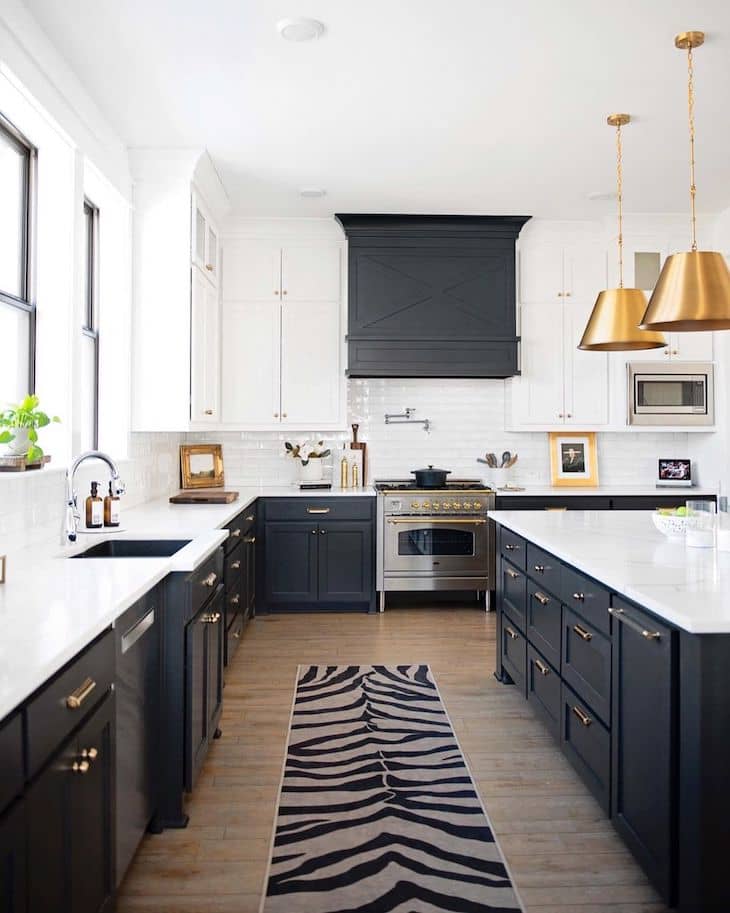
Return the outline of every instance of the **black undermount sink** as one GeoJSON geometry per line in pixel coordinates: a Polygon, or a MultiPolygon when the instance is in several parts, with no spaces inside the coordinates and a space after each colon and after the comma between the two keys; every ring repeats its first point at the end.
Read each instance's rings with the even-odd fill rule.
{"type": "Polygon", "coordinates": [[[84,551],[68,557],[75,558],[158,558],[171,556],[187,545],[192,540],[120,540],[106,540],[90,547],[84,551]]]}

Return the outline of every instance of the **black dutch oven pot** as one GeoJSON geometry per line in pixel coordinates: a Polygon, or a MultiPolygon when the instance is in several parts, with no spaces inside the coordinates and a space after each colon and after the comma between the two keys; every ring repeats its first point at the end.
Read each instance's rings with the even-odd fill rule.
{"type": "Polygon", "coordinates": [[[435,469],[430,464],[427,469],[412,470],[411,474],[415,475],[416,484],[419,488],[430,489],[442,488],[446,486],[447,478],[451,471],[439,469],[435,469]]]}

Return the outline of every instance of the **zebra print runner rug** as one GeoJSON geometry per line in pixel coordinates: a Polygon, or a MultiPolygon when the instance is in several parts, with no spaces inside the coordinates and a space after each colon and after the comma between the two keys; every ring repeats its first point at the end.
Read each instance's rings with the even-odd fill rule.
{"type": "Polygon", "coordinates": [[[315,666],[299,668],[267,887],[260,909],[264,913],[520,913],[521,907],[428,665],[396,666],[315,666]]]}

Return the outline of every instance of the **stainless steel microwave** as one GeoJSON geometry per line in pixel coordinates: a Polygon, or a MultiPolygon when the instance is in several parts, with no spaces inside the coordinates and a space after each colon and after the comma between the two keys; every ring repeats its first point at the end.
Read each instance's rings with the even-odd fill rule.
{"type": "Polygon", "coordinates": [[[714,424],[714,370],[712,362],[676,362],[667,364],[654,362],[628,363],[628,424],[633,425],[655,425],[701,426],[714,424]]]}

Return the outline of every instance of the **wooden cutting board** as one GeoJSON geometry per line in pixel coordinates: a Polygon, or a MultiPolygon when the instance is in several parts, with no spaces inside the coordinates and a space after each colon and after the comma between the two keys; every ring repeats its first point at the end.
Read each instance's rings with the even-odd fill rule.
{"type": "Polygon", "coordinates": [[[235,502],[239,497],[238,491],[229,491],[213,489],[198,490],[182,491],[174,495],[169,498],[170,503],[179,504],[225,504],[235,502]]]}

